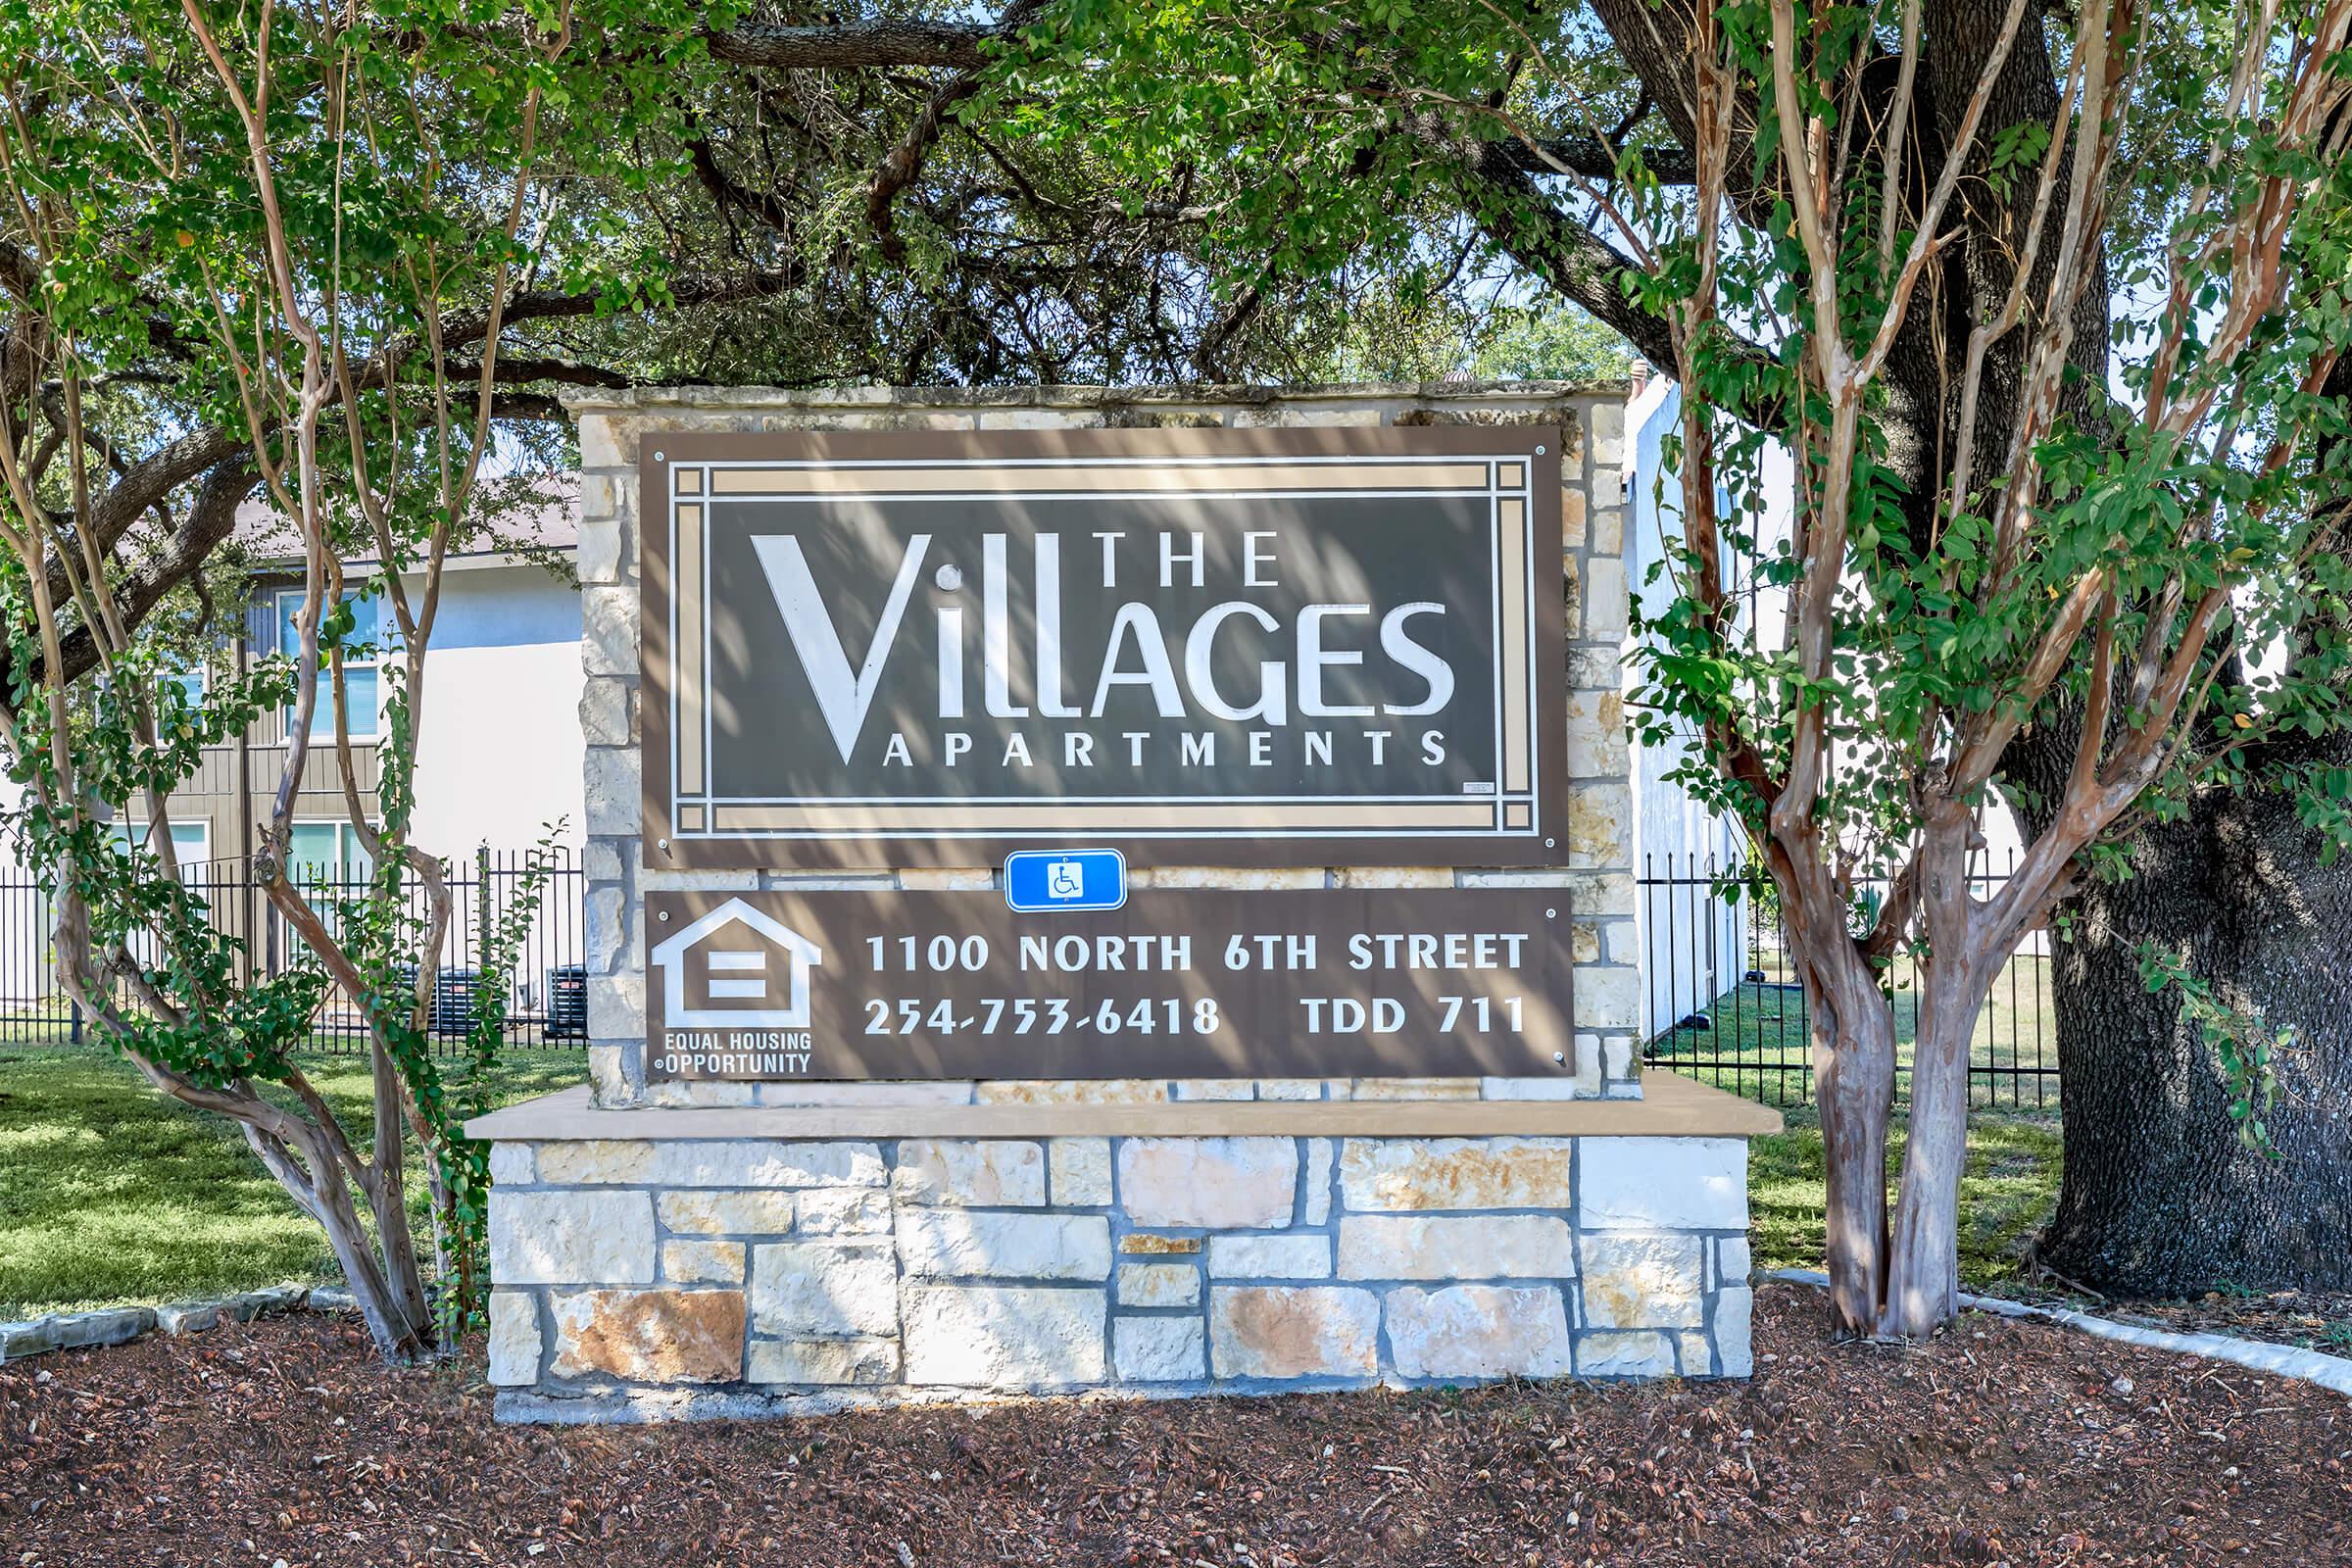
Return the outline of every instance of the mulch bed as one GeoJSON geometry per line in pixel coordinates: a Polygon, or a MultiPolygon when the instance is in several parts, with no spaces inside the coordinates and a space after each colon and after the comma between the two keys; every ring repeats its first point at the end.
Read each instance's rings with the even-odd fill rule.
{"type": "Polygon", "coordinates": [[[1818,1292],[1779,1286],[1760,1292],[1754,1382],[1599,1389],[1569,1384],[1445,1392],[1137,1403],[1072,1402],[866,1413],[789,1423],[557,1430],[494,1427],[477,1364],[388,1374],[349,1323],[305,1316],[0,1368],[0,1568],[92,1564],[1181,1564],[1188,1568],[1279,1568],[1291,1564],[1824,1564],[2352,1563],[2352,1402],[2310,1386],[2100,1342],[2053,1327],[1975,1316],[1917,1349],[1837,1344],[1824,1329],[1818,1292]]]}

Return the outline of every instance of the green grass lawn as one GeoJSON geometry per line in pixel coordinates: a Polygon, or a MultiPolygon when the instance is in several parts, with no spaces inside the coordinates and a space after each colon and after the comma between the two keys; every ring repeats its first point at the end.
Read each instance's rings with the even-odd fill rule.
{"type": "MultiPolygon", "coordinates": [[[[1971,1121],[1968,1158],[1960,1195],[1960,1267],[1964,1286],[1995,1289],[2019,1275],[2024,1244],[2054,1212],[2062,1164],[2062,1140],[2056,1116],[1979,1111],[1971,1121]]],[[[1787,1128],[1781,1135],[1753,1140],[1750,1149],[1749,1186],[1754,1255],[1758,1268],[1822,1267],[1824,1244],[1825,1163],[1817,1111],[1808,1105],[1786,1110],[1787,1128]]],[[[1899,1120],[1888,1151],[1890,1182],[1899,1179],[1904,1138],[1899,1120]]]]}
{"type": "MultiPolygon", "coordinates": [[[[1742,982],[1714,1000],[1706,1009],[1711,1027],[1704,1031],[1677,1026],[1653,1041],[1646,1053],[1653,1062],[1725,1089],[1774,1102],[1805,1100],[1809,1059],[1805,1004],[1799,991],[1773,982],[1787,978],[1769,967],[1767,983],[1742,982]]],[[[2012,958],[1989,992],[1972,1046],[1972,1097],[1980,1105],[2057,1110],[2057,1039],[2046,958],[2023,953],[2012,958]],[[2035,1069],[2046,1069],[2051,1076],[2035,1078],[2035,1069]]],[[[1893,1002],[1898,1068],[1906,1083],[1916,1032],[1917,993],[1911,986],[1898,983],[1893,1002]]]]}
{"type": "MultiPolygon", "coordinates": [[[[93,1305],[146,1303],[225,1294],[284,1282],[319,1282],[338,1277],[323,1237],[260,1166],[231,1123],[167,1102],[103,1047],[0,1046],[0,1319],[93,1305]]],[[[502,1104],[565,1086],[585,1076],[585,1055],[578,1051],[510,1052],[489,1089],[492,1101],[502,1104]]],[[[305,1070],[354,1129],[365,1127],[369,1085],[364,1055],[306,1057],[305,1070]]]]}

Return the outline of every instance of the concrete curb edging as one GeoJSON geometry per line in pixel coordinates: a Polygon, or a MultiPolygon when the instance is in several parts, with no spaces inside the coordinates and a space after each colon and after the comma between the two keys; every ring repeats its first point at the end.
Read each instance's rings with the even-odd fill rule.
{"type": "MultiPolygon", "coordinates": [[[[2011,1318],[2040,1318],[2101,1338],[2143,1348],[2236,1363],[2256,1371],[2307,1381],[2352,1397],[2352,1360],[2300,1348],[2207,1333],[2179,1333],[2115,1322],[2072,1309],[2044,1307],[2007,1299],[1961,1293],[1957,1300],[1964,1307],[2011,1318]]],[[[1765,1272],[1762,1278],[1826,1288],[1830,1280],[1822,1270],[1783,1269],[1765,1272]]]]}
{"type": "Polygon", "coordinates": [[[334,1287],[310,1287],[288,1284],[213,1299],[176,1302],[156,1307],[134,1306],[53,1314],[26,1320],[0,1323],[0,1365],[58,1349],[111,1346],[128,1343],[155,1331],[173,1338],[210,1330],[225,1320],[243,1322],[265,1315],[291,1311],[345,1312],[357,1309],[349,1291],[334,1287]]]}

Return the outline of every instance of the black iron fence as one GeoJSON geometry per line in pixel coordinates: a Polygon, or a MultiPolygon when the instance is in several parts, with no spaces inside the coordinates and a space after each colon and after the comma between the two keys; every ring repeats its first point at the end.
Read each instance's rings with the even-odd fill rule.
{"type": "MultiPolygon", "coordinates": [[[[585,1045],[586,1017],[581,868],[571,851],[524,852],[484,850],[446,861],[452,915],[435,979],[430,1033],[453,1052],[469,1032],[476,993],[485,982],[485,939],[526,892],[535,854],[542,868],[539,903],[507,984],[505,1040],[512,1046],[577,1048],[585,1045]]],[[[84,1039],[88,1022],[57,982],[51,906],[35,880],[22,867],[0,865],[0,1043],[63,1043],[84,1039]]],[[[247,974],[270,978],[307,959],[307,951],[253,875],[250,860],[235,858],[189,862],[181,867],[182,880],[202,899],[215,929],[241,939],[247,974]]],[[[370,870],[362,862],[300,865],[294,878],[322,918],[368,890],[370,870]]],[[[338,988],[330,991],[314,1023],[313,1048],[336,1053],[364,1049],[368,1035],[362,1013],[338,988]]],[[[424,899],[418,888],[411,913],[421,916],[424,899]]]]}
{"type": "MultiPolygon", "coordinates": [[[[1804,1000],[1789,961],[1784,929],[1770,882],[1744,866],[1691,856],[1647,858],[1639,877],[1641,949],[1644,972],[1643,1061],[1648,1068],[1673,1070],[1775,1105],[1797,1105],[1813,1098],[1812,1068],[1804,1000]]],[[[1978,1020],[1971,1060],[1972,1097],[1981,1104],[2034,1108],[2055,1107],[2058,1097],[2058,1053],[2050,996],[2048,936],[2035,932],[2007,963],[1978,1020]]],[[[1898,1049],[1897,1093],[1907,1094],[1918,999],[1911,963],[1898,957],[1892,972],[1898,1049]]],[[[1971,876],[1980,897],[2000,886],[2015,864],[2011,855],[1999,866],[1986,861],[1971,876]]]]}

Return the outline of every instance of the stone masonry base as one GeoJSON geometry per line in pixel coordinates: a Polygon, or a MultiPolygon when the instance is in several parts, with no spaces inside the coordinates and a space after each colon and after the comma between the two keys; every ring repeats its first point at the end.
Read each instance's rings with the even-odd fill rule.
{"type": "Polygon", "coordinates": [[[1143,1396],[1460,1384],[1501,1377],[1745,1376],[1750,1368],[1745,1139],[1736,1136],[1061,1136],[1033,1138],[500,1140],[493,1151],[491,1367],[502,1420],[595,1421],[808,1413],[857,1404],[1098,1391],[1143,1396]]]}

